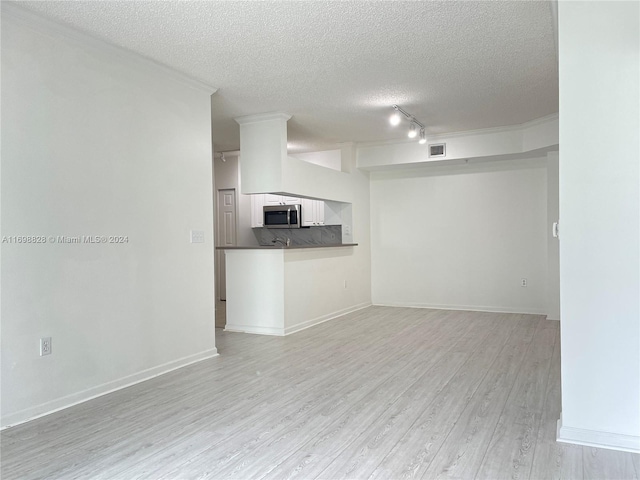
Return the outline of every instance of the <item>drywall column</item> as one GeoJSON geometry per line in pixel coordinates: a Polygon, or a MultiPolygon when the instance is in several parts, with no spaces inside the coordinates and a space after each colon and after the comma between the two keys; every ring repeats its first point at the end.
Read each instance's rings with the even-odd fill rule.
{"type": "Polygon", "coordinates": [[[550,152],[547,156],[547,313],[547,319],[552,320],[560,320],[560,288],[559,265],[559,240],[553,236],[553,223],[558,222],[559,216],[559,159],[558,152],[550,152]]]}
{"type": "Polygon", "coordinates": [[[235,118],[240,127],[240,150],[242,154],[241,169],[242,187],[242,194],[273,192],[282,192],[283,161],[287,156],[287,121],[291,116],[283,113],[272,113],[235,118]]]}
{"type": "Polygon", "coordinates": [[[639,143],[640,139],[640,63],[639,56],[640,4],[636,2],[559,2],[560,140],[560,242],[562,373],[562,414],[558,436],[559,441],[640,452],[640,263],[639,259],[640,221],[639,143]]]}

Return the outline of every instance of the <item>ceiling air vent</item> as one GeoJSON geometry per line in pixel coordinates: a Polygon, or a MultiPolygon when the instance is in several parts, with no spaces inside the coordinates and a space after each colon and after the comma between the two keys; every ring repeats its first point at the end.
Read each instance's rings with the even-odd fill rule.
{"type": "Polygon", "coordinates": [[[446,146],[445,142],[440,144],[429,144],[429,157],[445,157],[446,155],[446,146]]]}

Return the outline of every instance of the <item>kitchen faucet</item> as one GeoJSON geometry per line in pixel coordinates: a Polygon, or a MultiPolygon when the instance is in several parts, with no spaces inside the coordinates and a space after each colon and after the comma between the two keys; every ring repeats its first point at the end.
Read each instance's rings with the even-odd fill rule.
{"type": "Polygon", "coordinates": [[[281,242],[283,246],[285,246],[289,247],[291,243],[291,242],[290,238],[286,237],[286,241],[282,239],[278,238],[272,240],[272,243],[276,244],[277,242],[281,242]]]}

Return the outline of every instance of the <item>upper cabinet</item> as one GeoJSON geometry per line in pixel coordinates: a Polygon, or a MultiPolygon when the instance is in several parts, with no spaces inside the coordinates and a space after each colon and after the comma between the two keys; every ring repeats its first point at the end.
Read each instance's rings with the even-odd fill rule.
{"type": "Polygon", "coordinates": [[[318,200],[302,199],[302,226],[319,226],[324,225],[324,219],[325,215],[324,210],[325,202],[318,200]]]}
{"type": "Polygon", "coordinates": [[[281,195],[269,194],[264,194],[264,205],[285,205],[300,204],[301,200],[300,198],[281,195]]]}
{"type": "Polygon", "coordinates": [[[255,194],[251,196],[251,224],[252,228],[260,228],[264,226],[263,221],[263,206],[268,205],[283,205],[302,204],[302,226],[320,226],[324,225],[325,215],[325,205],[324,201],[270,194],[255,194]]]}
{"type": "Polygon", "coordinates": [[[263,207],[265,204],[264,194],[255,194],[251,196],[251,228],[258,228],[263,227],[263,207]]]}

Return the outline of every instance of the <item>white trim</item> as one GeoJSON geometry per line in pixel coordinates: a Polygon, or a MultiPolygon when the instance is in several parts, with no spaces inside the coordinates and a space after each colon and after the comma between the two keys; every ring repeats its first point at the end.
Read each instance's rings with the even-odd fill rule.
{"type": "Polygon", "coordinates": [[[265,335],[280,336],[286,336],[306,329],[325,322],[368,307],[372,304],[367,302],[359,304],[305,321],[289,327],[284,328],[234,324],[225,326],[224,331],[265,335]]]}
{"type": "Polygon", "coordinates": [[[551,316],[547,315],[546,318],[547,320],[552,321],[560,321],[560,318],[555,318],[555,316],[551,316]]]}
{"type": "Polygon", "coordinates": [[[557,122],[559,119],[559,113],[555,113],[546,116],[537,118],[523,123],[505,126],[493,127],[457,132],[455,132],[429,135],[427,139],[442,140],[464,136],[482,135],[489,134],[494,134],[523,131],[533,127],[549,123],[557,122]]]}
{"type": "Polygon", "coordinates": [[[75,393],[32,407],[27,408],[2,417],[2,425],[1,430],[39,418],[73,406],[145,381],[184,367],[204,360],[218,356],[217,348],[208,350],[141,371],[137,373],[75,393]]]}
{"type": "Polygon", "coordinates": [[[420,174],[424,176],[434,176],[441,175],[445,172],[456,172],[463,168],[465,173],[480,173],[500,171],[500,172],[533,169],[546,169],[546,158],[533,151],[522,154],[513,154],[491,155],[484,157],[472,157],[473,162],[469,162],[465,158],[441,159],[429,159],[425,161],[399,164],[364,167],[358,167],[366,171],[369,171],[373,180],[383,180],[391,178],[405,178],[410,175],[420,174]]]}
{"type": "Polygon", "coordinates": [[[279,336],[284,336],[285,334],[283,328],[273,327],[267,327],[251,325],[233,324],[231,325],[227,323],[223,331],[233,332],[238,333],[244,333],[264,335],[279,336]]]}
{"type": "Polygon", "coordinates": [[[528,314],[539,315],[546,315],[546,313],[543,309],[510,307],[486,306],[457,305],[428,304],[407,302],[373,302],[373,305],[378,306],[417,308],[448,310],[471,311],[498,313],[528,314]]]}
{"type": "Polygon", "coordinates": [[[371,306],[371,303],[368,302],[356,305],[328,314],[288,327],[284,328],[285,336],[311,327],[325,322],[342,316],[371,306]]]}
{"type": "Polygon", "coordinates": [[[275,112],[271,113],[267,113],[251,115],[244,116],[233,118],[237,123],[241,125],[266,121],[277,120],[281,120],[288,121],[291,117],[291,115],[281,112],[275,112]]]}
{"type": "Polygon", "coordinates": [[[2,1],[2,17],[10,19],[24,26],[45,34],[61,36],[87,47],[98,49],[117,58],[122,61],[128,61],[134,63],[138,66],[148,70],[155,74],[161,73],[175,80],[212,95],[218,92],[216,88],[201,80],[195,78],[166,65],[128,49],[119,46],[85,32],[33,12],[22,7],[11,1],[2,1]]]}
{"type": "Polygon", "coordinates": [[[572,427],[563,426],[562,423],[562,414],[557,422],[557,442],[566,443],[627,452],[636,453],[640,453],[640,436],[637,436],[590,430],[572,427]]]}
{"type": "MultiPolygon", "coordinates": [[[[440,141],[459,137],[494,134],[507,133],[517,131],[523,132],[529,128],[548,123],[559,121],[559,114],[555,113],[546,116],[537,118],[530,121],[519,124],[462,131],[436,134],[436,133],[427,135],[428,141],[440,141]]],[[[415,143],[415,139],[393,139],[391,140],[364,142],[356,143],[356,147],[370,147],[399,144],[411,143],[415,143]]]]}

